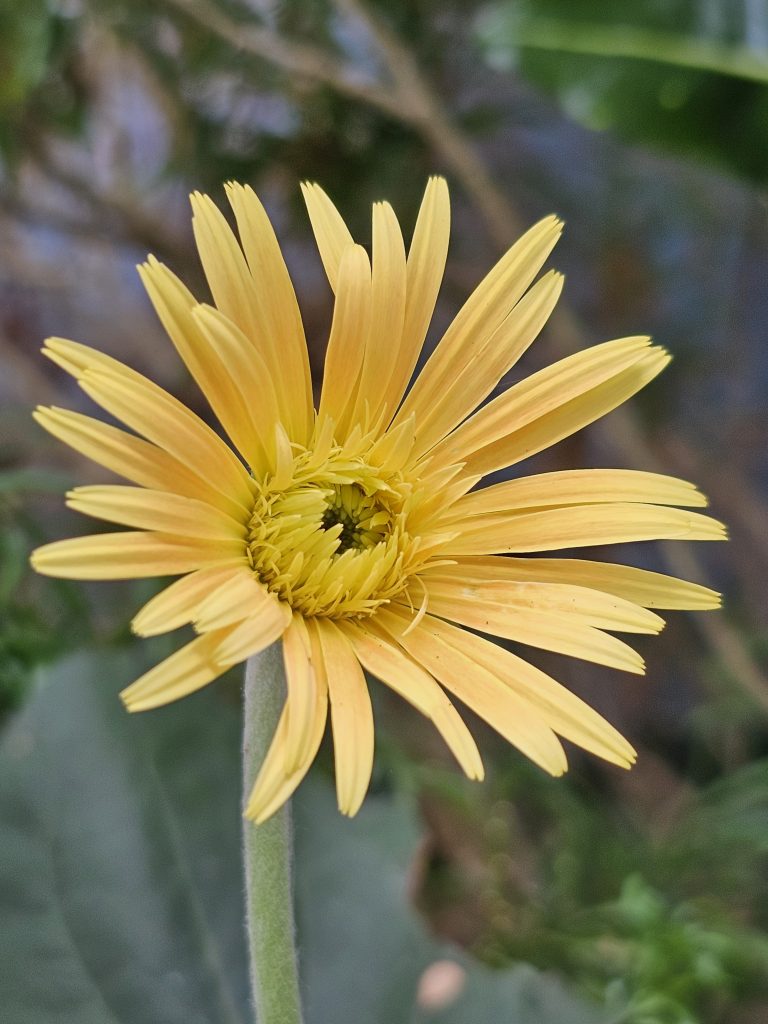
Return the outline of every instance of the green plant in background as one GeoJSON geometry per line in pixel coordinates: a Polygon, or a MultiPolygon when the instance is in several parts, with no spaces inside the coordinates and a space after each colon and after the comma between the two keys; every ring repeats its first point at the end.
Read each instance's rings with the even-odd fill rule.
{"type": "Polygon", "coordinates": [[[763,4],[696,3],[680,0],[661,4],[648,0],[628,6],[601,0],[537,0],[529,2],[502,2],[488,4],[477,18],[478,37],[490,63],[499,68],[514,68],[557,98],[568,114],[594,130],[609,130],[628,139],[703,158],[764,182],[768,176],[768,158],[765,147],[756,147],[753,140],[768,124],[768,12],[763,4]]]}

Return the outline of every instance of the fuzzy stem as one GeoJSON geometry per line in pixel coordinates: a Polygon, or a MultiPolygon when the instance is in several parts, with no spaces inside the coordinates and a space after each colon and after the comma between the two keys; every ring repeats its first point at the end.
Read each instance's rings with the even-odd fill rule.
{"type": "MultiPolygon", "coordinates": [[[[290,809],[287,804],[260,826],[244,818],[244,858],[251,981],[258,1024],[301,1024],[302,1016],[300,1003],[291,880],[292,853],[290,809]]],[[[246,800],[273,735],[285,695],[285,688],[280,643],[248,660],[245,673],[243,753],[244,789],[246,800]]]]}

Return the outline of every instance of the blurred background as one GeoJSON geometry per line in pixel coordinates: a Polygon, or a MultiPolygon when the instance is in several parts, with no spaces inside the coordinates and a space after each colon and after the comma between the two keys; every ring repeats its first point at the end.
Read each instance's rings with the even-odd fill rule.
{"type": "MultiPolygon", "coordinates": [[[[238,679],[193,699],[174,733],[167,713],[128,727],[111,709],[118,686],[166,649],[131,639],[126,625],[153,585],[134,582],[93,586],[30,577],[26,558],[37,543],[93,529],[63,508],[64,489],[108,476],[44,434],[29,417],[38,402],[91,410],[73,383],[38,354],[43,337],[56,333],[103,349],[153,377],[205,416],[204,402],[164,338],[134,268],[151,251],[206,297],[190,231],[188,193],[198,188],[223,201],[223,180],[252,183],[271,213],[296,285],[319,382],[332,302],[297,189],[305,177],[323,184],[363,243],[370,241],[370,203],[388,197],[409,236],[427,176],[446,174],[454,205],[451,252],[428,348],[493,262],[524,228],[549,211],[563,215],[568,227],[551,263],[567,274],[563,307],[521,365],[524,374],[586,344],[649,332],[676,356],[663,376],[626,408],[535,460],[535,471],[580,465],[658,469],[696,481],[733,534],[728,546],[649,545],[595,553],[714,585],[726,594],[723,612],[673,614],[661,637],[639,643],[649,667],[645,680],[536,652],[531,658],[596,706],[639,747],[638,766],[627,775],[572,750],[567,779],[551,781],[475,721],[489,771],[482,787],[463,782],[418,716],[376,687],[380,733],[372,807],[352,826],[336,821],[323,788],[301,822],[299,848],[336,850],[321,876],[344,928],[317,941],[318,956],[337,957],[352,975],[350,1022],[408,1021],[393,994],[403,990],[423,1020],[749,1024],[768,1020],[768,429],[768,4],[763,0],[490,0],[0,0],[0,705],[7,732],[6,755],[19,766],[32,750],[44,779],[73,777],[54,808],[19,775],[14,822],[31,842],[43,842],[29,821],[56,821],[51,849],[83,848],[74,754],[85,728],[124,731],[154,757],[165,729],[158,778],[177,778],[195,743],[210,744],[205,718],[237,716],[238,679]],[[377,877],[402,895],[398,928],[387,941],[402,953],[416,928],[421,945],[401,985],[386,955],[354,972],[352,947],[393,927],[377,877]],[[111,702],[96,726],[76,701],[87,676],[111,702]],[[52,745],[40,695],[47,687],[69,731],[52,745]],[[371,876],[369,888],[349,882],[356,870],[371,876]]],[[[17,979],[34,966],[34,942],[10,972],[12,1024],[52,1020],[17,979]]],[[[205,818],[201,762],[191,761],[178,807],[205,818]]],[[[337,920],[316,891],[300,882],[300,922],[337,920]]],[[[211,846],[207,896],[214,904],[217,857],[238,857],[231,824],[211,846]]],[[[78,1012],[71,1020],[173,1021],[137,998],[134,1008],[112,1018],[78,1012]]],[[[17,892],[27,847],[11,844],[6,888],[17,892]]],[[[96,773],[127,772],[124,748],[109,745],[96,773]]],[[[215,1008],[184,1020],[244,1020],[215,1008]]],[[[26,935],[36,928],[20,903],[13,919],[26,935]]],[[[314,786],[330,775],[331,758],[324,748],[314,786]]],[[[219,756],[237,771],[222,734],[219,756]]],[[[308,954],[307,973],[329,977],[308,954]]],[[[324,1020],[347,1021],[338,1003],[324,1020]]]]}

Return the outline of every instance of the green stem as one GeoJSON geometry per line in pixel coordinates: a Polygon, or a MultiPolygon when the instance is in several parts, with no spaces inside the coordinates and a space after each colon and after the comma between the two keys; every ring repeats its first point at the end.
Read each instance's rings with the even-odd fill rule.
{"type": "MultiPolygon", "coordinates": [[[[302,1018],[299,993],[291,878],[292,849],[290,812],[287,804],[259,827],[244,818],[244,856],[251,980],[258,1024],[301,1024],[302,1018]]],[[[285,687],[280,644],[276,644],[248,660],[245,675],[243,752],[244,786],[246,800],[273,736],[285,694],[285,687]]]]}

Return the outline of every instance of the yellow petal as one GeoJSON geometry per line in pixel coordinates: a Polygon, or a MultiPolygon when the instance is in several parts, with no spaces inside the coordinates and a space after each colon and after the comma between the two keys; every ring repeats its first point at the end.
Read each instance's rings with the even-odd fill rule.
{"type": "Polygon", "coordinates": [[[254,617],[245,619],[233,628],[221,642],[216,652],[217,658],[229,667],[265,649],[281,637],[288,624],[291,612],[277,601],[279,614],[267,615],[260,614],[254,617]]]}
{"type": "Polygon", "coordinates": [[[576,506],[524,513],[495,513],[473,517],[457,525],[460,534],[446,546],[446,555],[460,555],[558,550],[566,548],[660,539],[713,540],[726,540],[725,526],[714,519],[696,512],[660,506],[618,502],[604,504],[576,506]]]}
{"type": "Polygon", "coordinates": [[[461,422],[489,395],[536,338],[547,321],[562,291],[563,279],[561,274],[549,272],[525,294],[491,335],[473,337],[456,359],[452,383],[436,398],[429,410],[423,410],[418,435],[418,451],[423,454],[461,422]]]}
{"type": "Polygon", "coordinates": [[[301,761],[290,774],[286,774],[285,767],[290,695],[283,711],[272,743],[251,792],[245,814],[259,824],[271,816],[290,796],[302,780],[315,757],[323,736],[327,716],[328,688],[316,629],[310,627],[309,634],[315,678],[315,703],[312,717],[311,734],[301,761]]]}
{"type": "Polygon", "coordinates": [[[192,537],[230,540],[239,538],[244,541],[247,533],[246,524],[236,520],[203,501],[163,491],[118,485],[92,485],[73,489],[67,493],[67,505],[75,511],[111,522],[140,529],[192,537]]]}
{"type": "Polygon", "coordinates": [[[539,715],[555,732],[608,761],[623,767],[629,767],[636,758],[635,750],[610,724],[584,702],[543,672],[496,644],[435,619],[431,624],[432,631],[452,649],[459,651],[493,674],[525,701],[534,714],[539,715]]]}
{"type": "Polygon", "coordinates": [[[537,509],[598,503],[631,502],[677,506],[707,506],[707,499],[694,485],[670,476],[633,470],[585,469],[553,472],[506,481],[474,492],[461,499],[450,511],[450,517],[454,518],[520,509],[537,509]]]}
{"type": "Polygon", "coordinates": [[[459,364],[491,337],[530,285],[557,241],[563,226],[556,217],[547,217],[534,226],[507,252],[475,290],[458,314],[414,383],[397,416],[396,423],[416,411],[418,421],[428,414],[433,405],[453,383],[454,366],[459,359],[459,364]]]}
{"type": "Polygon", "coordinates": [[[365,678],[359,662],[348,640],[330,619],[316,619],[331,704],[331,715],[334,743],[337,793],[339,810],[350,817],[356,814],[367,791],[373,766],[374,734],[372,707],[365,678]]]}
{"type": "Polygon", "coordinates": [[[704,610],[720,607],[720,595],[707,587],[648,570],[622,565],[570,558],[515,558],[490,555],[458,557],[456,565],[442,567],[436,571],[442,576],[468,581],[476,580],[529,581],[564,583],[604,591],[648,608],[704,610]]]}
{"type": "Polygon", "coordinates": [[[47,339],[44,353],[76,376],[82,389],[105,409],[175,457],[220,491],[241,502],[247,511],[251,507],[252,485],[246,469],[219,436],[188,408],[149,379],[114,359],[80,344],[58,338],[47,339]]]}
{"type": "Polygon", "coordinates": [[[313,729],[317,704],[315,670],[311,654],[309,635],[301,617],[295,613],[283,636],[283,658],[288,697],[287,706],[287,723],[284,747],[284,774],[291,775],[305,762],[308,750],[313,740],[313,729]]]}
{"type": "Polygon", "coordinates": [[[179,353],[228,435],[249,464],[260,468],[261,453],[252,426],[249,408],[238,385],[238,377],[233,373],[220,352],[211,344],[193,315],[197,303],[194,297],[167,267],[150,257],[147,263],[139,267],[140,276],[162,323],[179,353]]]}
{"type": "Polygon", "coordinates": [[[260,201],[251,188],[234,183],[229,183],[224,187],[235,215],[242,244],[252,277],[270,327],[269,339],[287,385],[287,392],[290,397],[289,420],[292,426],[292,437],[304,443],[308,442],[313,417],[312,388],[308,354],[301,315],[291,280],[272,226],[260,201]]]}
{"type": "Polygon", "coordinates": [[[182,574],[199,569],[235,564],[244,560],[243,541],[216,541],[179,538],[165,534],[126,531],[74,538],[45,545],[33,551],[30,561],[34,569],[41,574],[55,577],[88,580],[128,579],[182,574]]]}
{"type": "Polygon", "coordinates": [[[349,422],[344,412],[354,404],[364,353],[362,341],[368,334],[371,310],[371,271],[369,259],[363,247],[355,245],[345,250],[340,260],[332,325],[326,354],[319,413],[320,421],[329,416],[338,426],[343,437],[343,426],[349,422]]]}
{"type": "Polygon", "coordinates": [[[447,183],[442,177],[431,177],[428,182],[418,215],[407,259],[406,302],[402,338],[390,377],[385,402],[387,408],[396,409],[412,376],[430,324],[444,272],[450,233],[450,203],[447,183]]]}
{"type": "Polygon", "coordinates": [[[250,566],[244,564],[233,570],[216,588],[212,588],[208,595],[198,606],[193,621],[195,628],[198,632],[205,632],[233,624],[246,619],[257,619],[266,627],[271,623],[285,628],[290,615],[289,610],[255,578],[250,566]]]}
{"type": "Polygon", "coordinates": [[[637,674],[644,673],[644,660],[627,644],[595,627],[576,616],[570,616],[560,611],[534,607],[513,607],[482,600],[477,596],[450,596],[437,585],[428,586],[430,613],[463,625],[545,650],[567,655],[637,674]]]}
{"type": "Polygon", "coordinates": [[[561,776],[568,767],[564,752],[554,733],[541,717],[532,712],[526,702],[472,657],[446,643],[432,617],[427,615],[417,629],[405,634],[409,621],[408,616],[392,608],[377,611],[377,621],[400,646],[457,697],[533,761],[552,775],[561,776]]]}
{"type": "Polygon", "coordinates": [[[241,570],[239,566],[229,566],[222,568],[205,569],[192,572],[171,583],[146,603],[135,616],[131,623],[131,628],[135,634],[146,637],[161,634],[191,623],[195,618],[199,606],[206,597],[223,583],[241,570]]]}
{"type": "Polygon", "coordinates": [[[336,292],[341,261],[345,251],[354,241],[343,219],[332,202],[319,185],[311,183],[303,183],[301,187],[318,248],[325,271],[332,289],[336,292]]]}
{"type": "Polygon", "coordinates": [[[122,691],[120,695],[128,711],[135,712],[148,710],[165,705],[188,695],[202,688],[223,673],[227,666],[221,664],[216,657],[216,649],[222,638],[222,631],[195,639],[143,675],[138,680],[122,691]]]}
{"type": "Polygon", "coordinates": [[[33,417],[50,433],[83,455],[129,480],[151,489],[164,490],[204,501],[232,515],[243,514],[241,505],[213,487],[174,457],[151,443],[103,422],[69,410],[38,407],[33,417]]]}
{"type": "Polygon", "coordinates": [[[467,462],[467,472],[486,474],[485,464],[500,468],[537,452],[605,414],[643,386],[663,369],[669,358],[663,350],[651,347],[647,337],[633,337],[610,342],[579,352],[536,373],[510,388],[468,419],[434,449],[434,456],[444,462],[467,462]]]}
{"type": "Polygon", "coordinates": [[[406,302],[406,256],[401,230],[393,209],[388,203],[375,203],[373,207],[372,245],[373,252],[371,317],[365,342],[364,357],[359,389],[352,421],[363,423],[369,428],[384,410],[386,424],[395,411],[384,406],[391,376],[395,368],[403,331],[406,302]]]}
{"type": "Polygon", "coordinates": [[[401,650],[377,632],[374,619],[362,625],[347,620],[339,624],[351,642],[356,655],[365,669],[378,678],[416,708],[434,723],[466,774],[471,779],[482,780],[484,773],[481,757],[473,738],[460,716],[434,678],[401,650]]]}

